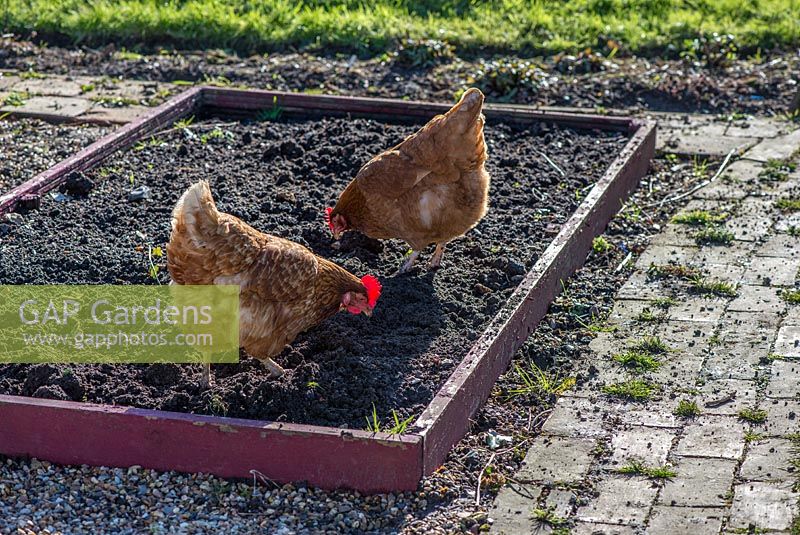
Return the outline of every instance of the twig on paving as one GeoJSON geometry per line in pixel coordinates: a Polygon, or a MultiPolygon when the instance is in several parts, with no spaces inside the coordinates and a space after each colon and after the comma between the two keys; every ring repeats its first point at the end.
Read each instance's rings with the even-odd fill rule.
{"type": "Polygon", "coordinates": [[[615,268],[614,273],[617,273],[623,269],[630,261],[632,257],[633,253],[629,252],[619,265],[615,268]]]}
{"type": "Polygon", "coordinates": [[[735,148],[728,153],[715,174],[709,179],[703,181],[687,191],[674,197],[665,198],[660,201],[643,206],[644,208],[659,207],[670,203],[675,202],[687,197],[702,188],[714,182],[722,173],[732,157],[739,150],[735,148]]]}

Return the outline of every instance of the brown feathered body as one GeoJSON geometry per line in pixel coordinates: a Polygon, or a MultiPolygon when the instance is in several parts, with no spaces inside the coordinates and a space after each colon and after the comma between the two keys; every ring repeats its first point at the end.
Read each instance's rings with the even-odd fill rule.
{"type": "Polygon", "coordinates": [[[470,88],[450,111],[434,118],[420,130],[406,138],[402,143],[378,155],[368,162],[341,194],[330,216],[339,214],[345,217],[348,228],[358,230],[371,237],[380,239],[397,238],[404,240],[416,251],[433,243],[442,244],[462,235],[477,224],[486,212],[490,178],[484,166],[487,156],[483,132],[484,119],[482,114],[483,96],[479,90],[470,88]]]}
{"type": "Polygon", "coordinates": [[[299,334],[336,313],[343,294],[350,291],[367,295],[359,279],[339,266],[315,255],[306,248],[291,241],[260,232],[234,216],[218,211],[207,183],[202,181],[188,189],[178,202],[173,212],[172,231],[167,249],[168,267],[174,283],[184,285],[232,284],[240,286],[240,345],[253,357],[264,359],[276,355],[299,334]]]}

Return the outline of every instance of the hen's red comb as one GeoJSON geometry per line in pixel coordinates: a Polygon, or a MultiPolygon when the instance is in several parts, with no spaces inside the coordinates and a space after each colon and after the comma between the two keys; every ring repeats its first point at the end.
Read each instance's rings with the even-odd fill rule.
{"type": "Polygon", "coordinates": [[[332,222],[331,219],[331,214],[333,210],[331,207],[327,207],[325,211],[325,213],[324,218],[326,223],[329,227],[332,233],[334,231],[334,227],[332,222]]]}
{"type": "Polygon", "coordinates": [[[377,278],[371,275],[366,275],[361,278],[361,281],[365,288],[367,292],[368,302],[370,307],[373,309],[380,295],[382,287],[380,283],[377,278]]]}

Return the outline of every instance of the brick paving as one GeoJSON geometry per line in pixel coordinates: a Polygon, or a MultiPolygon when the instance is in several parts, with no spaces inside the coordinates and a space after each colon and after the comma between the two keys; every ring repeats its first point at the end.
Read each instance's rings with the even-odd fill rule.
{"type": "Polygon", "coordinates": [[[590,345],[592,354],[584,364],[591,378],[560,398],[512,481],[524,484],[525,495],[513,484],[501,489],[491,513],[495,533],[670,534],[799,533],[800,406],[800,305],[789,304],[781,295],[796,285],[800,268],[800,216],[779,211],[774,204],[780,198],[800,198],[800,171],[791,172],[786,181],[768,183],[757,178],[769,159],[791,159],[800,146],[800,132],[784,122],[759,119],[749,128],[720,124],[709,118],[665,119],[658,132],[662,150],[724,157],[732,148],[744,153],[721,177],[684,200],[677,213],[698,210],[730,214],[721,226],[735,235],[729,245],[697,245],[693,236],[699,228],[669,222],[640,256],[607,321],[618,329],[612,333],[598,333],[590,345]],[[647,274],[649,266],[673,263],[696,268],[709,280],[725,282],[735,287],[736,295],[710,298],[691,292],[687,281],[657,279],[647,274]],[[657,369],[636,375],[611,359],[645,336],[656,336],[669,347],[657,369]],[[636,379],[647,381],[658,388],[648,401],[627,401],[603,393],[604,386],[636,379]],[[618,471],[634,462],[641,468],[667,468],[672,473],[663,478],[638,473],[625,475],[618,471]],[[674,414],[681,400],[695,403],[699,414],[689,417],[674,414]],[[533,519],[533,510],[551,508],[558,518],[554,524],[533,519]],[[672,298],[673,304],[663,312],[651,302],[657,298],[672,298]],[[644,321],[640,314],[647,309],[658,313],[656,321],[644,321]]]}
{"type": "Polygon", "coordinates": [[[0,70],[0,116],[8,114],[52,120],[122,124],[140,117],[174,93],[179,92],[186,88],[167,83],[113,79],[106,77],[80,77],[43,75],[0,70]]]}

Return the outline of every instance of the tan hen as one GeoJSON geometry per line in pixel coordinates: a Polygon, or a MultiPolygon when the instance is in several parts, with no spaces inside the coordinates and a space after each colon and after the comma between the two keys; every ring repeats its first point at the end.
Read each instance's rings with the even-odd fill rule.
{"type": "Polygon", "coordinates": [[[358,230],[370,237],[379,239],[400,238],[412,247],[412,253],[401,268],[401,272],[410,270],[421,250],[431,244],[437,245],[429,267],[439,267],[446,244],[475,226],[486,213],[490,178],[485,168],[487,153],[483,135],[484,118],[482,114],[483,94],[477,89],[473,88],[466,91],[458,103],[443,115],[436,116],[421,129],[396,146],[376,156],[365,165],[342,193],[335,207],[327,209],[326,218],[336,240],[346,230],[358,230]]]}
{"type": "MultiPolygon", "coordinates": [[[[173,210],[172,230],[167,248],[168,268],[174,283],[184,285],[199,285],[224,284],[240,286],[240,346],[265,365],[273,376],[283,375],[283,369],[270,358],[277,355],[301,333],[341,310],[371,315],[380,293],[380,285],[376,278],[368,275],[360,279],[333,263],[317,256],[299,244],[258,231],[234,216],[217,211],[207,182],[201,181],[187,189],[173,210]]],[[[207,364],[202,381],[207,386],[210,382],[210,368],[207,364]]]]}

